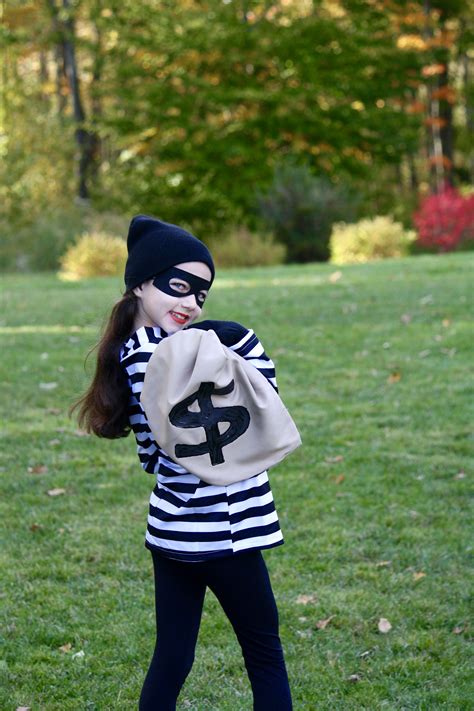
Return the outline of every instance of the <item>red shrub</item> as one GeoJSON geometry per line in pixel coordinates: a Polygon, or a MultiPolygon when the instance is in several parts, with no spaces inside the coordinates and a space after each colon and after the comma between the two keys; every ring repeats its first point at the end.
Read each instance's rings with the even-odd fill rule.
{"type": "Polygon", "coordinates": [[[413,220],[418,232],[418,241],[421,245],[433,248],[440,252],[445,252],[467,247],[469,242],[474,241],[474,194],[464,198],[455,188],[447,186],[441,192],[424,198],[418,210],[413,216],[413,220]]]}

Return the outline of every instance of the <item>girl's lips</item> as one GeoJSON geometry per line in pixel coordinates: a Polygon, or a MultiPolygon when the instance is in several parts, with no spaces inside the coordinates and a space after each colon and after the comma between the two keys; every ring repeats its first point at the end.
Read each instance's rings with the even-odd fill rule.
{"type": "Polygon", "coordinates": [[[186,323],[189,319],[189,316],[175,312],[170,312],[170,315],[175,322],[181,325],[186,323]]]}

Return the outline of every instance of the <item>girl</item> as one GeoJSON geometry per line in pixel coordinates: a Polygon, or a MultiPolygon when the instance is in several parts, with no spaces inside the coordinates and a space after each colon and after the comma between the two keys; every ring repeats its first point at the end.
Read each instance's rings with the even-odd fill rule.
{"type": "MultiPolygon", "coordinates": [[[[155,440],[140,402],[140,395],[148,362],[160,340],[182,329],[190,327],[200,315],[214,278],[214,264],[208,248],[195,237],[181,228],[140,214],[130,223],[125,278],[126,292],[114,308],[99,346],[96,372],[90,388],[79,402],[79,420],[83,427],[101,437],[113,438],[126,436],[133,430],[142,467],[157,478],[151,495],[145,544],[151,553],[154,567],[157,634],[155,649],[140,697],[139,711],[173,711],[184,681],[192,667],[206,589],[210,588],[217,597],[233,627],[241,647],[257,711],[288,711],[293,707],[278,629],[278,613],[261,549],[282,545],[283,541],[266,471],[228,486],[209,485],[174,462],[155,440]]],[[[214,330],[223,344],[259,369],[276,389],[274,366],[253,332],[234,322],[204,321],[194,327],[214,330]]]]}

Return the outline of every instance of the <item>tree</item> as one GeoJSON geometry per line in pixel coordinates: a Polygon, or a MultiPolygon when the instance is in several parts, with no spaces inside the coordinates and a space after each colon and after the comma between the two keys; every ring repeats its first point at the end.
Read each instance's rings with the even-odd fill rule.
{"type": "Polygon", "coordinates": [[[39,204],[84,197],[97,207],[129,212],[146,211],[186,224],[217,238],[226,222],[256,222],[256,191],[270,185],[276,164],[288,158],[336,184],[349,183],[363,194],[362,212],[385,213],[414,199],[427,181],[467,179],[473,168],[468,153],[468,126],[472,124],[469,40],[472,36],[471,0],[313,0],[258,1],[186,0],[171,2],[120,0],[37,0],[26,3],[14,0],[4,6],[4,31],[9,47],[2,67],[7,87],[3,122],[6,145],[5,169],[11,218],[17,214],[19,193],[34,207],[27,218],[32,220],[39,204]]]}

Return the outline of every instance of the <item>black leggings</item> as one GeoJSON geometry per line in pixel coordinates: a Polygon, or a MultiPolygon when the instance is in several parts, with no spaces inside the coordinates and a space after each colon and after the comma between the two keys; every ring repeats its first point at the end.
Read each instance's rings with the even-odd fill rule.
{"type": "Polygon", "coordinates": [[[169,559],[153,552],[157,629],[156,646],[140,697],[139,711],[175,711],[177,698],[193,663],[206,587],[210,588],[216,596],[233,627],[241,647],[254,698],[253,711],[291,711],[292,703],[281,643],[278,634],[278,613],[266,566],[261,552],[257,550],[197,563],[182,562],[169,559]]]}

